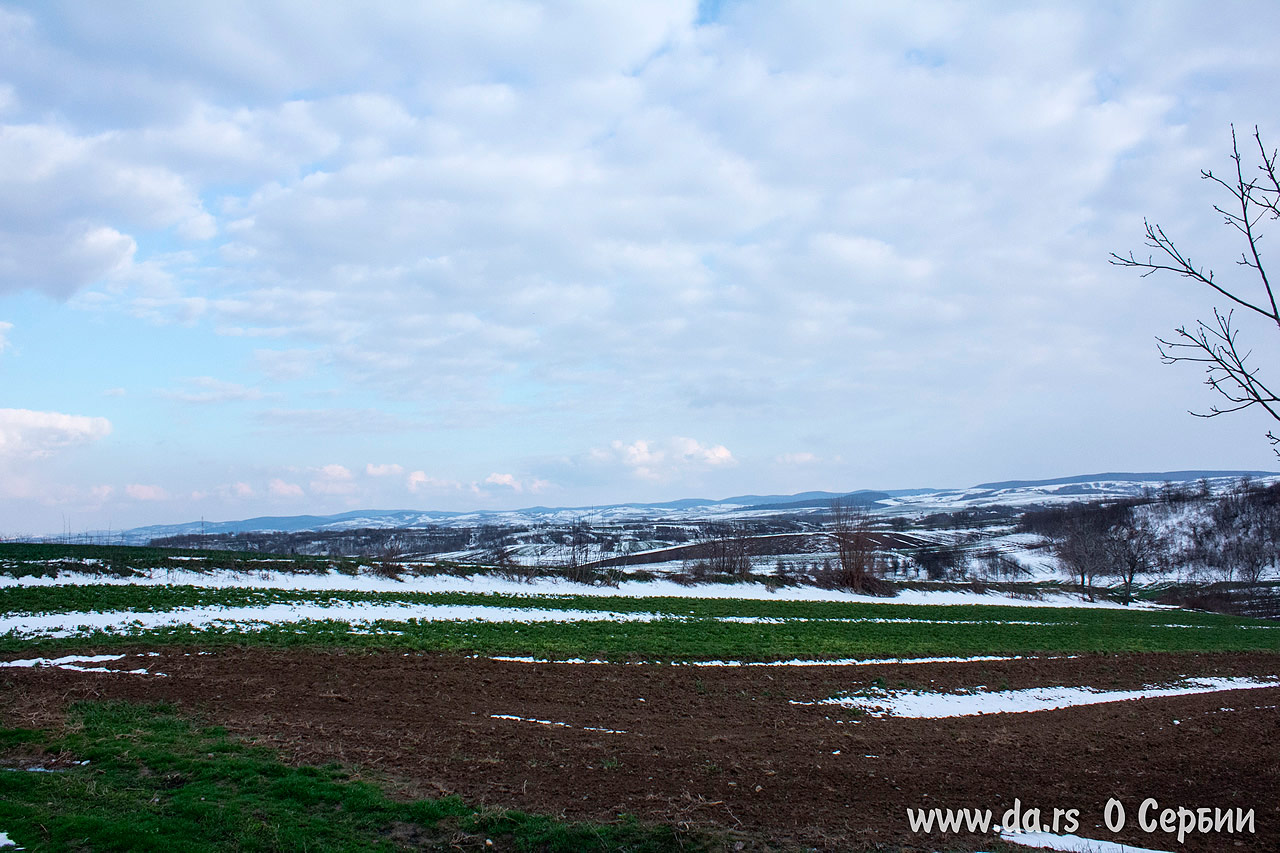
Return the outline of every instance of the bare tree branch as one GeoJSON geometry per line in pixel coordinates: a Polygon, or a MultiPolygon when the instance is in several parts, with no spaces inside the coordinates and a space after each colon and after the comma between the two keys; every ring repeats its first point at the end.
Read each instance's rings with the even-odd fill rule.
{"type": "MultiPolygon", "coordinates": [[[[1110,264],[1140,270],[1143,277],[1166,271],[1203,284],[1240,307],[1270,320],[1280,331],[1280,311],[1274,289],[1267,273],[1260,245],[1263,235],[1259,227],[1264,220],[1280,218],[1280,180],[1277,175],[1278,150],[1268,151],[1256,126],[1254,136],[1260,160],[1257,174],[1248,178],[1233,125],[1231,158],[1235,167],[1234,180],[1224,179],[1205,169],[1200,176],[1223,189],[1233,200],[1228,206],[1213,204],[1213,209],[1223,217],[1223,222],[1243,236],[1247,248],[1235,263],[1256,273],[1262,292],[1253,296],[1238,285],[1224,285],[1215,280],[1213,270],[1197,266],[1157,224],[1144,220],[1147,247],[1155,251],[1144,262],[1131,251],[1126,255],[1110,253],[1110,264]]],[[[1280,422],[1280,400],[1248,363],[1252,351],[1243,350],[1238,339],[1239,329],[1233,326],[1234,309],[1223,313],[1214,307],[1215,324],[1198,321],[1192,331],[1180,326],[1175,339],[1156,338],[1163,363],[1191,362],[1205,365],[1205,383],[1230,404],[1225,406],[1212,405],[1206,413],[1190,413],[1199,417],[1213,417],[1258,406],[1280,422]]],[[[1280,457],[1280,437],[1269,431],[1267,437],[1280,457]]]]}

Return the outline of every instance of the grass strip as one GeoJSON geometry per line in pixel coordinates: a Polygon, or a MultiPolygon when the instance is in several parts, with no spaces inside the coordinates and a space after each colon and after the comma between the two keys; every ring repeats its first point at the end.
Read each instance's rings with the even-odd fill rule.
{"type": "MultiPolygon", "coordinates": [[[[338,619],[271,624],[230,623],[199,627],[180,625],[146,628],[135,625],[112,631],[86,629],[73,637],[25,637],[12,632],[0,636],[0,652],[29,655],[48,650],[111,649],[142,645],[316,647],[437,651],[489,655],[531,655],[549,659],[668,660],[736,659],[741,660],[812,659],[1019,654],[1167,651],[1280,651],[1280,632],[1251,620],[1206,614],[1204,622],[1169,621],[1187,615],[1144,611],[1095,611],[1080,619],[1081,611],[1067,611],[1060,620],[1024,624],[993,621],[852,623],[825,621],[770,623],[739,623],[707,619],[661,620],[646,622],[511,622],[388,620],[352,624],[338,619]]],[[[1026,613],[1011,607],[1017,617],[1026,613]]]]}

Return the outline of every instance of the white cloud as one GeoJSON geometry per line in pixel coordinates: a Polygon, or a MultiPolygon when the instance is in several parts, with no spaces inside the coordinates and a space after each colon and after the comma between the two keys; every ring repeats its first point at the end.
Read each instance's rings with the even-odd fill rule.
{"type": "Polygon", "coordinates": [[[402,474],[404,469],[401,465],[393,463],[387,464],[382,464],[366,463],[366,474],[374,477],[393,476],[398,476],[402,474]]]}
{"type": "Polygon", "coordinates": [[[607,449],[593,449],[589,455],[594,462],[621,464],[638,478],[653,481],[664,481],[676,479],[693,472],[736,465],[737,461],[725,445],[709,445],[688,437],[672,437],[662,441],[638,440],[628,443],[618,440],[613,441],[607,449]]]}
{"type": "Polygon", "coordinates": [[[45,457],[60,449],[97,440],[111,433],[111,422],[105,418],[18,409],[0,409],[0,459],[32,458],[45,457]]]}
{"type": "Polygon", "coordinates": [[[13,328],[13,324],[11,323],[0,321],[0,353],[2,353],[9,348],[10,344],[8,340],[8,334],[13,328]]]}
{"type": "Polygon", "coordinates": [[[158,485],[136,484],[128,484],[125,488],[125,492],[130,498],[140,501],[160,501],[167,500],[169,496],[166,490],[158,485]]]}
{"type": "Polygon", "coordinates": [[[136,251],[134,239],[108,226],[88,226],[72,223],[45,233],[22,233],[4,230],[0,221],[0,292],[30,288],[43,291],[57,297],[67,297],[81,286],[102,279],[127,267],[136,251]]]}
{"type": "Polygon", "coordinates": [[[278,478],[274,478],[269,483],[268,490],[271,496],[276,497],[302,497],[304,493],[302,487],[296,484],[287,482],[278,478]]]}
{"type": "Polygon", "coordinates": [[[205,240],[214,235],[215,221],[203,208],[195,190],[175,171],[145,159],[116,133],[81,134],[53,124],[0,124],[0,292],[33,288],[63,298],[88,284],[122,272],[129,266],[138,248],[135,239],[117,228],[121,225],[141,229],[173,228],[188,240],[205,240]]]}
{"type": "Polygon", "coordinates": [[[523,485],[514,475],[494,472],[487,476],[484,481],[485,484],[503,486],[511,489],[516,492],[523,492],[523,485]]]}
{"type": "Polygon", "coordinates": [[[327,495],[349,495],[354,493],[358,490],[352,472],[341,464],[328,464],[318,469],[315,477],[309,482],[312,493],[327,495]]]}
{"type": "Polygon", "coordinates": [[[412,492],[426,491],[449,492],[461,490],[460,482],[438,478],[428,475],[424,471],[418,470],[410,473],[406,481],[407,488],[412,492]]]}

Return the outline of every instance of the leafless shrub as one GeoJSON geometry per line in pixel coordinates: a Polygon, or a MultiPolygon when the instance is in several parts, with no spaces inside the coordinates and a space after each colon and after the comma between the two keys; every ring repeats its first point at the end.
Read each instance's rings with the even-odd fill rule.
{"type": "Polygon", "coordinates": [[[871,516],[865,508],[853,506],[842,500],[834,500],[831,505],[829,517],[831,535],[835,541],[839,566],[837,584],[841,588],[860,593],[869,593],[884,586],[877,582],[883,569],[872,533],[871,516]]]}

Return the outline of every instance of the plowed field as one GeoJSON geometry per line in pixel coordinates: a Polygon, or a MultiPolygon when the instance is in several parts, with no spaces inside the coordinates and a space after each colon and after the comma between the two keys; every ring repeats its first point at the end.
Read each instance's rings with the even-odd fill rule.
{"type": "Polygon", "coordinates": [[[1114,690],[1170,683],[1191,676],[1280,676],[1280,656],[1264,653],[1111,655],[970,662],[840,666],[716,667],[662,665],[526,663],[430,654],[224,649],[206,655],[163,646],[149,655],[139,649],[102,666],[121,672],[83,672],[44,667],[0,669],[0,715],[8,726],[57,726],[69,702],[84,698],[169,699],[202,718],[278,746],[291,761],[355,765],[417,797],[457,792],[472,801],[570,817],[608,820],[625,813],[660,823],[731,828],[760,841],[835,850],[901,844],[922,849],[990,849],[991,835],[918,834],[908,824],[907,808],[984,808],[999,815],[1017,800],[1051,819],[1055,808],[1079,810],[1078,835],[1160,849],[1275,851],[1280,843],[1280,686],[1127,701],[1045,711],[936,719],[881,717],[827,704],[800,704],[874,686],[948,692],[1079,685],[1114,690]],[[1256,833],[1192,835],[1180,846],[1172,835],[1142,831],[1136,811],[1147,797],[1164,807],[1254,809],[1256,833]],[[1114,834],[1103,825],[1104,804],[1114,796],[1128,814],[1126,829],[1114,834]]]}

